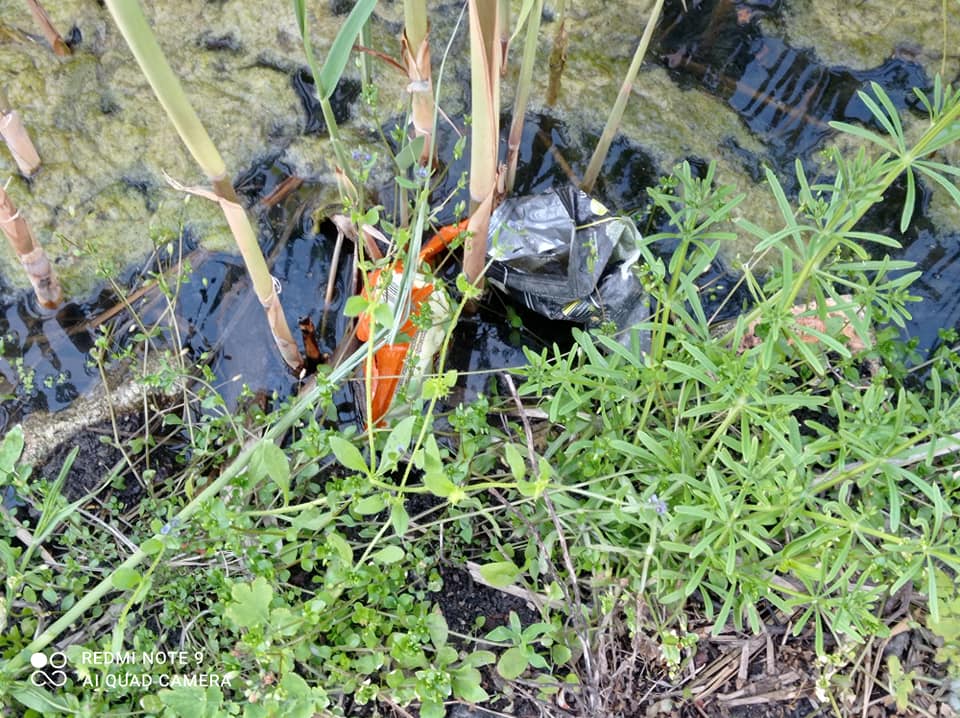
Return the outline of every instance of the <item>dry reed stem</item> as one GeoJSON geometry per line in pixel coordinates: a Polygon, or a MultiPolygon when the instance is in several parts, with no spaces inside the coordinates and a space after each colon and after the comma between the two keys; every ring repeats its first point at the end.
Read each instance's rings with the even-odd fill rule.
{"type": "Polygon", "coordinates": [[[464,248],[463,270],[467,278],[482,289],[490,217],[495,204],[498,185],[499,105],[500,93],[500,66],[502,58],[500,43],[498,4],[496,0],[470,0],[468,4],[471,52],[472,116],[470,175],[469,188],[471,200],[471,211],[464,248]]]}
{"type": "Polygon", "coordinates": [[[27,177],[32,176],[40,166],[41,160],[19,113],[13,109],[4,113],[0,119],[0,133],[8,147],[21,173],[27,177]]]}
{"type": "Polygon", "coordinates": [[[41,246],[36,242],[28,225],[7,194],[4,188],[0,188],[0,225],[24,268],[38,300],[44,308],[55,309],[62,301],[62,290],[53,268],[41,246]]]}
{"type": "Polygon", "coordinates": [[[37,0],[27,0],[27,3],[34,18],[52,49],[55,54],[60,57],[65,57],[73,54],[70,48],[64,41],[61,35],[56,29],[44,9],[37,0]]]}
{"type": "Polygon", "coordinates": [[[433,95],[429,32],[425,35],[418,48],[414,50],[405,31],[401,39],[403,61],[409,80],[406,90],[411,94],[411,113],[415,136],[424,138],[424,145],[419,158],[419,164],[424,167],[432,164],[434,153],[433,128],[435,108],[433,95]]]}
{"type": "Polygon", "coordinates": [[[177,190],[190,193],[218,203],[236,240],[245,264],[252,279],[254,291],[264,310],[272,336],[286,364],[295,371],[299,371],[303,361],[284,314],[278,295],[279,282],[270,275],[268,271],[256,272],[248,270],[256,262],[266,264],[254,237],[246,238],[252,231],[246,212],[240,204],[222,195],[221,192],[235,195],[230,184],[229,191],[223,183],[214,180],[215,192],[199,187],[187,187],[166,176],[168,183],[177,190]]]}

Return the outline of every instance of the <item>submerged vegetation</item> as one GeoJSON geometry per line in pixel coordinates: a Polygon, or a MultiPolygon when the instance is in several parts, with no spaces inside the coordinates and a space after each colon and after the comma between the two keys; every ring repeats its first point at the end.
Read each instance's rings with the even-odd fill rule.
{"type": "MultiPolygon", "coordinates": [[[[499,81],[507,18],[498,1],[468,2],[474,89],[472,167],[453,197],[436,197],[434,183],[448,157],[436,157],[444,78],[426,76],[421,60],[430,56],[423,3],[407,3],[403,67],[414,86],[411,132],[402,127],[385,146],[402,208],[374,205],[363,185],[377,159],[337,138],[333,113],[323,109],[335,141],[341,202],[335,217],[363,278],[346,310],[370,326],[365,343],[349,344],[294,397],[269,410],[249,396],[244,412],[227,407],[202,356],[185,363],[175,321],[138,326],[122,349],[104,332],[91,358],[97,365],[162,352],[141,381],[167,400],[149,404],[143,433],[117,444],[124,455],[93,490],[71,498],[63,490],[78,452],[68,455],[55,482],[38,481],[23,461],[24,432],[15,426],[0,443],[3,591],[0,600],[0,697],[31,715],[279,716],[406,715],[440,718],[453,703],[482,704],[513,715],[534,704],[545,715],[628,716],[679,711],[716,691],[700,679],[705,645],[718,636],[738,635],[737,663],[761,646],[808,651],[807,684],[792,692],[842,715],[865,714],[874,701],[922,715],[960,694],[957,650],[960,474],[954,458],[960,435],[960,361],[949,329],[944,347],[916,367],[902,336],[919,271],[890,257],[898,238],[861,228],[861,220],[898,181],[906,188],[900,230],[911,223],[919,182],[939,186],[960,204],[956,169],[940,158],[960,137],[960,92],[939,79],[916,99],[927,115],[922,134],[908,141],[896,107],[878,84],[861,95],[877,126],[837,125],[865,145],[853,154],[833,149],[816,179],[796,162],[793,198],[769,169],[764,182],[781,216],[774,226],[752,217],[741,192],[707,164],[700,172],[685,162],[651,188],[637,223],[650,231],[634,247],[651,310],[648,321],[620,332],[609,325],[574,331],[565,343],[526,353],[527,365],[492,372],[488,392],[461,402],[451,393],[461,375],[446,359],[458,319],[480,300],[485,251],[458,275],[421,264],[421,241],[447,205],[471,203],[465,253],[486,247],[486,224],[498,194],[499,81]],[[411,314],[419,331],[440,327],[436,364],[400,391],[385,422],[373,410],[378,350],[401,341],[411,314]],[[756,244],[734,287],[704,286],[703,275],[728,244],[745,236],[756,244]],[[464,574],[505,602],[493,624],[456,604],[449,586],[464,574]],[[920,663],[884,650],[892,638],[908,631],[941,643],[935,657],[920,663]],[[449,315],[411,309],[413,289],[442,283],[448,275],[449,315]],[[339,393],[352,382],[362,398],[369,426],[339,421],[339,393]],[[126,505],[119,496],[133,485],[138,500],[126,505]]],[[[328,101],[374,2],[359,2],[322,68],[313,60],[304,2],[295,10],[319,96],[328,101]]],[[[541,2],[526,0],[518,17],[536,39],[541,2]]],[[[185,271],[155,278],[173,305],[185,271]]]]}

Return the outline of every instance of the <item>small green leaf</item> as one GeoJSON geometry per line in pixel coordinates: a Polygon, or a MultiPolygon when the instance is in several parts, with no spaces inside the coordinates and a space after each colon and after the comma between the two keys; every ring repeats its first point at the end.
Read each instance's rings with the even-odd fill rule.
{"type": "Polygon", "coordinates": [[[492,664],[496,661],[496,656],[492,651],[486,650],[480,650],[470,653],[463,661],[461,666],[468,667],[478,667],[492,664]]]}
{"type": "Polygon", "coordinates": [[[303,678],[292,671],[287,671],[281,680],[280,684],[287,696],[295,698],[304,698],[309,699],[311,696],[311,689],[309,685],[303,678]]]}
{"type": "Polygon", "coordinates": [[[415,192],[420,189],[417,183],[405,177],[400,175],[396,175],[393,180],[402,188],[411,191],[415,192]]]}
{"type": "Polygon", "coordinates": [[[527,669],[528,663],[525,650],[519,647],[513,647],[506,650],[497,663],[497,672],[504,678],[508,680],[512,680],[517,678],[527,669]]]}
{"type": "Polygon", "coordinates": [[[156,538],[151,538],[141,543],[141,550],[147,555],[152,555],[161,552],[165,546],[164,542],[156,538]]]}
{"type": "Polygon", "coordinates": [[[255,449],[250,459],[249,470],[254,481],[258,481],[265,477],[271,478],[280,490],[286,501],[289,497],[290,473],[289,462],[285,454],[277,445],[270,441],[262,441],[255,449]]]}
{"type": "Polygon", "coordinates": [[[377,514],[383,510],[385,506],[384,497],[380,494],[373,494],[362,499],[354,505],[354,509],[358,515],[373,515],[377,514]]]}
{"type": "Polygon", "coordinates": [[[223,700],[222,690],[215,686],[206,687],[181,685],[173,689],[161,689],[157,694],[161,702],[168,708],[171,713],[179,718],[205,718],[219,715],[223,700]]]}
{"type": "Polygon", "coordinates": [[[225,612],[226,616],[239,627],[253,628],[266,624],[269,619],[269,606],[273,596],[273,589],[263,576],[257,578],[251,583],[237,583],[232,586],[231,591],[232,601],[228,603],[225,612]]]}
{"type": "Polygon", "coordinates": [[[424,474],[424,486],[434,495],[443,498],[449,497],[458,487],[442,472],[433,471],[424,474]]]}
{"type": "Polygon", "coordinates": [[[445,645],[448,638],[448,625],[442,613],[435,611],[427,615],[426,621],[432,642],[435,648],[439,649],[445,645]]]}
{"type": "Polygon", "coordinates": [[[401,500],[393,504],[390,511],[390,521],[398,537],[403,537],[407,532],[409,525],[409,515],[401,500]]]}
{"type": "Polygon", "coordinates": [[[368,473],[368,466],[361,453],[352,443],[338,436],[331,436],[329,440],[331,449],[337,459],[344,467],[357,472],[368,473]]]}
{"type": "Polygon", "coordinates": [[[383,548],[373,553],[371,557],[375,562],[382,564],[390,564],[398,562],[404,558],[405,553],[401,547],[392,545],[383,548]]]}
{"type": "Polygon", "coordinates": [[[134,588],[141,582],[141,576],[137,571],[131,568],[125,568],[121,567],[114,572],[111,578],[111,582],[114,587],[122,590],[126,590],[134,588]]]}
{"type": "Polygon", "coordinates": [[[452,672],[451,676],[452,690],[455,697],[470,703],[482,703],[488,700],[489,696],[485,690],[481,687],[482,677],[481,673],[473,667],[462,667],[452,672]]]}
{"type": "Polygon", "coordinates": [[[520,481],[525,477],[526,471],[525,463],[522,455],[515,445],[511,443],[507,443],[504,448],[505,456],[506,461],[513,477],[516,481],[520,481]]]}
{"type": "Polygon", "coordinates": [[[425,700],[421,702],[419,713],[421,718],[444,718],[446,711],[443,703],[438,701],[429,700],[425,700]]]}
{"type": "Polygon", "coordinates": [[[350,317],[358,316],[368,309],[370,302],[368,299],[360,295],[355,295],[348,298],[342,311],[345,316],[350,317]]]}
{"type": "Polygon", "coordinates": [[[552,646],[550,650],[551,652],[551,659],[555,665],[562,665],[567,663],[571,659],[572,655],[570,648],[565,645],[557,643],[552,646]]]}
{"type": "Polygon", "coordinates": [[[326,538],[328,543],[342,560],[349,565],[352,565],[353,559],[353,550],[349,543],[339,534],[335,532],[330,532],[326,538]]]}
{"type": "Polygon", "coordinates": [[[427,436],[422,453],[418,455],[420,467],[424,470],[423,484],[433,494],[442,498],[448,498],[458,487],[446,476],[436,441],[432,434],[427,436]]]}
{"type": "Polygon", "coordinates": [[[912,169],[908,169],[906,173],[907,181],[907,189],[902,212],[900,226],[900,232],[905,233],[911,221],[914,210],[916,199],[916,195],[915,178],[912,169]]]}
{"type": "Polygon", "coordinates": [[[418,136],[402,147],[395,157],[395,161],[397,166],[401,172],[405,171],[417,161],[422,153],[425,142],[425,137],[418,136]]]}
{"type": "Polygon", "coordinates": [[[403,419],[393,427],[385,442],[380,455],[380,461],[376,472],[381,475],[395,468],[409,447],[412,436],[412,432],[417,418],[409,415],[403,419]]]}
{"type": "Polygon", "coordinates": [[[7,473],[12,473],[24,447],[24,433],[21,425],[17,424],[8,431],[0,445],[0,472],[7,473]]]}
{"type": "Polygon", "coordinates": [[[68,705],[68,701],[72,696],[57,697],[43,688],[21,683],[14,684],[9,694],[23,705],[34,710],[40,715],[66,715],[79,713],[72,706],[68,705]]]}
{"type": "Polygon", "coordinates": [[[500,561],[487,564],[480,567],[480,573],[484,580],[496,588],[502,588],[512,584],[522,571],[511,561],[500,561]]]}

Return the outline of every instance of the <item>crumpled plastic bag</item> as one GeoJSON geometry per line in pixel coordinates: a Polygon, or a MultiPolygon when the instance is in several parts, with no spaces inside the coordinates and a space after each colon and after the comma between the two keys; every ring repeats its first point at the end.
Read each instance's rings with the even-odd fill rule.
{"type": "Polygon", "coordinates": [[[492,214],[488,238],[492,262],[485,275],[491,283],[533,310],[549,318],[593,325],[611,322],[621,331],[649,318],[649,300],[634,270],[640,257],[640,233],[629,218],[614,215],[602,204],[574,187],[566,187],[545,194],[508,198],[492,214]]]}

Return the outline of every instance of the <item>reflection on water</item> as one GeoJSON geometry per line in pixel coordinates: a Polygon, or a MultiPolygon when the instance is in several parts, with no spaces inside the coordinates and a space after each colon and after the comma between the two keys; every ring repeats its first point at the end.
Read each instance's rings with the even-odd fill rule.
{"type": "Polygon", "coordinates": [[[663,60],[678,80],[724,98],[751,131],[769,147],[772,157],[782,170],[789,168],[795,156],[804,156],[818,148],[826,137],[833,133],[827,123],[834,120],[875,125],[867,107],[857,95],[857,90],[868,90],[870,82],[876,82],[884,88],[898,108],[902,109],[915,99],[911,88],[928,86],[929,82],[921,65],[892,57],[877,68],[861,71],[822,65],[811,50],[791,48],[780,39],[762,34],[758,20],[760,15],[776,9],[776,4],[762,7],[755,3],[736,3],[729,0],[699,3],[696,10],[688,13],[676,12],[664,19],[660,48],[663,60]]]}

